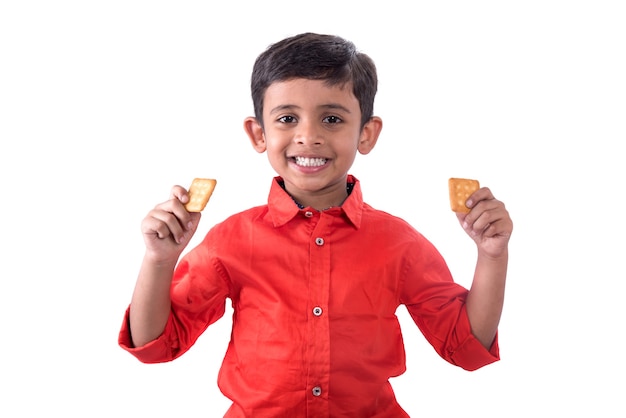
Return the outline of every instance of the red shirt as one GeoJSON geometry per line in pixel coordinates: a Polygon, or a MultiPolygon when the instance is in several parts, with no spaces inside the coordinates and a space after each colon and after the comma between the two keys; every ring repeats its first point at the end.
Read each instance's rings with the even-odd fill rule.
{"type": "Polygon", "coordinates": [[[405,305],[419,329],[442,358],[467,370],[474,370],[499,359],[497,340],[489,352],[472,336],[465,308],[467,290],[454,282],[443,258],[430,242],[403,220],[375,209],[363,202],[359,181],[350,175],[349,182],[355,182],[353,190],[342,206],[320,212],[310,208],[300,209],[274,178],[267,205],[256,207],[230,217],[210,230],[203,241],[180,260],[171,285],[172,311],[163,334],[157,339],[140,348],[132,348],[127,310],[118,343],[144,363],[171,361],[185,353],[208,326],[223,316],[227,297],[233,306],[233,333],[218,379],[220,390],[234,402],[225,417],[408,417],[397,402],[388,379],[405,372],[405,352],[399,323],[395,313],[399,305],[405,305]]]}

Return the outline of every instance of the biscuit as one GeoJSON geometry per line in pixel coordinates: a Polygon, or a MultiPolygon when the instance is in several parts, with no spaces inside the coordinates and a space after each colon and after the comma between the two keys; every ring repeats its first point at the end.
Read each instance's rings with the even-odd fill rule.
{"type": "Polygon", "coordinates": [[[216,179],[195,178],[188,190],[189,200],[185,205],[186,210],[189,212],[201,212],[205,207],[211,196],[216,185],[216,179]]]}
{"type": "Polygon", "coordinates": [[[466,206],[466,202],[470,195],[480,188],[479,182],[478,180],[459,178],[450,178],[448,182],[449,187],[450,205],[453,212],[467,213],[471,210],[466,206]]]}

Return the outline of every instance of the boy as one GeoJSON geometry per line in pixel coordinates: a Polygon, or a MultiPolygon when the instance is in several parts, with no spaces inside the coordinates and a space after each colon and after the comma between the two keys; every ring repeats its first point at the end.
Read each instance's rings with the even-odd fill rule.
{"type": "Polygon", "coordinates": [[[306,33],[274,43],[255,60],[251,83],[255,117],[245,118],[244,127],[256,152],[266,153],[277,175],[272,181],[267,204],[238,213],[212,228],[201,243],[179,260],[180,255],[199,225],[200,214],[186,212],[187,190],[175,185],[169,200],[156,206],[141,223],[146,250],[132,298],[120,331],[119,344],[145,363],[172,361],[188,350],[205,329],[224,314],[227,297],[233,304],[232,336],[217,380],[221,391],[233,402],[225,417],[408,417],[396,400],[388,379],[405,371],[405,355],[396,310],[403,303],[421,331],[442,359],[471,371],[498,360],[497,328],[502,308],[512,222],[503,204],[486,188],[478,189],[467,201],[470,213],[457,215],[462,226],[478,247],[478,259],[470,292],[454,282],[444,261],[433,245],[404,221],[364,204],[358,179],[348,173],[357,153],[367,154],[375,147],[383,122],[372,113],[377,83],[375,64],[349,42],[338,37],[306,33]]]}

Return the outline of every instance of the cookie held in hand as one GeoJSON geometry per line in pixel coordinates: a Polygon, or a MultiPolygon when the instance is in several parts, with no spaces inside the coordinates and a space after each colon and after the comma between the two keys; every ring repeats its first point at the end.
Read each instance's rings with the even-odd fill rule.
{"type": "Polygon", "coordinates": [[[449,188],[450,204],[452,211],[460,213],[469,213],[470,209],[466,206],[466,202],[470,195],[480,188],[479,180],[459,178],[450,178],[448,182],[449,188]]]}
{"type": "Polygon", "coordinates": [[[212,194],[216,185],[216,179],[199,178],[195,178],[188,190],[189,200],[185,205],[186,210],[189,212],[200,212],[204,209],[212,194]]]}

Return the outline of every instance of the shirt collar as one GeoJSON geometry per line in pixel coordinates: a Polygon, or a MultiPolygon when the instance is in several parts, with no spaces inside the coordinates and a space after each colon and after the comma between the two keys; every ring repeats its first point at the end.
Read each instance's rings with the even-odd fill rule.
{"type": "MultiPolygon", "coordinates": [[[[285,224],[295,217],[299,212],[315,210],[309,207],[300,210],[297,204],[287,192],[283,189],[281,185],[283,181],[280,176],[275,176],[272,182],[268,199],[268,210],[275,227],[279,227],[285,224]]],[[[356,228],[360,228],[363,210],[363,202],[361,189],[359,180],[352,175],[348,175],[347,183],[353,183],[354,185],[351,192],[343,203],[340,208],[333,208],[328,210],[335,212],[335,209],[340,209],[339,213],[344,214],[346,219],[356,228]]]]}

